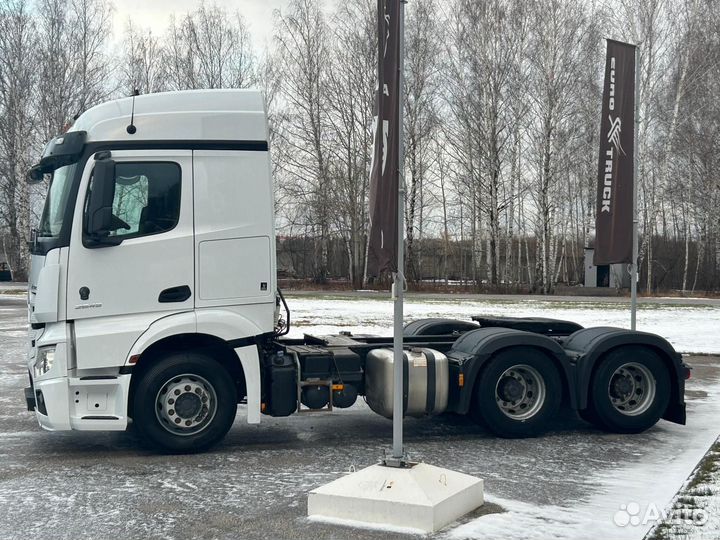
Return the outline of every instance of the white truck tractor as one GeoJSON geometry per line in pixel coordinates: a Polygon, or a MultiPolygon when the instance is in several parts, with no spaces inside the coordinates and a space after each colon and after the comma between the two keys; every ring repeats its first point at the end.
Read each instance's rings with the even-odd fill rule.
{"type": "MultiPolygon", "coordinates": [[[[204,90],[154,94],[110,101],[84,112],[67,132],[50,141],[41,159],[28,173],[29,182],[50,178],[44,212],[30,242],[32,258],[28,297],[30,386],[24,391],[28,407],[46,430],[126,430],[131,422],[143,440],[166,452],[201,451],[220,441],[232,425],[239,404],[245,404],[247,423],[259,423],[262,415],[285,416],[298,412],[343,409],[363,395],[372,410],[389,418],[392,414],[391,337],[343,334],[287,339],[291,315],[277,286],[273,200],[267,121],[262,94],[256,91],[204,90]]],[[[406,415],[469,414],[502,437],[523,437],[541,434],[562,405],[605,430],[636,433],[654,425],[660,418],[685,423],[684,383],[690,371],[669,343],[656,335],[606,327],[584,329],[573,323],[548,319],[476,317],[473,321],[438,319],[414,321],[405,326],[405,411],[406,415]]]]}

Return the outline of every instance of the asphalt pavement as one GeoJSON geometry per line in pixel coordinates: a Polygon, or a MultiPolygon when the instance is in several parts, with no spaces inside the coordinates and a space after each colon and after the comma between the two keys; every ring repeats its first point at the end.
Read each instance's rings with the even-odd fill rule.
{"type": "MultiPolygon", "coordinates": [[[[75,432],[44,433],[37,425],[33,414],[25,410],[22,389],[28,384],[25,362],[25,298],[0,298],[0,539],[54,538],[264,538],[349,538],[388,539],[408,536],[379,531],[361,530],[311,522],[306,519],[306,492],[351,470],[373,464],[391,444],[392,422],[373,414],[363,402],[341,412],[276,418],[264,417],[259,427],[245,424],[243,407],[227,438],[213,450],[201,455],[165,456],[146,451],[133,433],[75,432]]],[[[681,483],[720,431],[720,425],[711,421],[720,410],[720,359],[709,355],[687,358],[695,367],[688,389],[689,426],[680,426],[663,421],[646,433],[630,436],[602,433],[567,411],[548,434],[536,439],[508,440],[496,438],[465,418],[449,415],[438,418],[408,419],[405,423],[406,444],[412,458],[483,477],[487,494],[500,505],[489,505],[486,511],[502,511],[502,501],[516,500],[539,508],[588,508],[579,523],[568,523],[569,529],[593,534],[592,524],[608,522],[626,494],[647,488],[649,498],[661,482],[681,483]],[[667,478],[646,476],[674,460],[677,466],[667,478]]],[[[439,538],[454,535],[452,528],[434,535],[439,538]]],[[[484,519],[477,514],[464,520],[484,519]]],[[[515,532],[506,538],[519,538],[515,532]]]]}

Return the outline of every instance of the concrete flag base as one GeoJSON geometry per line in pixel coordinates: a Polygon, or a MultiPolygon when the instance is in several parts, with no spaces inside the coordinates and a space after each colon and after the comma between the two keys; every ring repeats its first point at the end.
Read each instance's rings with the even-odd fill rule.
{"type": "Polygon", "coordinates": [[[326,518],[330,521],[344,520],[376,526],[398,527],[427,532],[434,532],[484,504],[483,481],[475,477],[423,463],[402,467],[393,467],[377,464],[345,476],[313,490],[308,494],[308,517],[326,518]]]}

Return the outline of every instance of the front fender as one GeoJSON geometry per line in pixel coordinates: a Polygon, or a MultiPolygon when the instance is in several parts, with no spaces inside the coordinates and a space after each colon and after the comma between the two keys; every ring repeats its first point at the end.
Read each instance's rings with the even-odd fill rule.
{"type": "Polygon", "coordinates": [[[132,357],[141,354],[155,343],[172,336],[186,334],[202,334],[215,337],[230,343],[242,367],[247,393],[247,423],[260,423],[261,395],[261,386],[260,363],[258,348],[255,344],[246,343],[238,344],[245,338],[251,338],[261,334],[259,327],[243,316],[231,311],[219,309],[212,309],[174,314],[157,320],[137,339],[130,351],[126,360],[128,366],[132,357]]]}
{"type": "Polygon", "coordinates": [[[494,328],[482,328],[465,333],[455,342],[447,356],[459,364],[465,380],[464,384],[457,399],[456,412],[463,414],[467,413],[471,404],[473,389],[477,378],[482,368],[493,355],[501,350],[517,346],[528,346],[541,350],[553,360],[558,368],[564,386],[567,390],[570,404],[574,406],[576,402],[575,381],[575,376],[569,360],[561,346],[553,340],[543,335],[519,330],[493,327],[494,328]]]}
{"type": "Polygon", "coordinates": [[[184,334],[193,334],[197,332],[195,312],[189,311],[163,317],[153,322],[137,339],[131,348],[127,356],[125,363],[126,366],[131,364],[130,359],[134,356],[140,355],[152,345],[161,340],[175,335],[184,334]]]}
{"type": "Polygon", "coordinates": [[[191,311],[173,314],[154,321],[137,339],[128,353],[125,364],[128,365],[131,357],[140,354],[153,344],[165,338],[182,334],[206,334],[229,342],[257,336],[263,334],[259,326],[249,319],[233,311],[220,309],[208,309],[210,310],[191,311]]]}
{"type": "Polygon", "coordinates": [[[196,311],[197,332],[216,336],[226,341],[236,340],[258,336],[264,333],[260,326],[250,319],[232,310],[217,308],[219,309],[204,309],[196,311]]]}

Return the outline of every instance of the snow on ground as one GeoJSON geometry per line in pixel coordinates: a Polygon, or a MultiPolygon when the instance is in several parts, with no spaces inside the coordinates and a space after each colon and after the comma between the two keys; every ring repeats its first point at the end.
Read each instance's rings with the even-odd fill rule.
{"type": "MultiPolygon", "coordinates": [[[[673,499],[672,503],[668,508],[662,509],[662,521],[651,532],[649,538],[653,540],[660,540],[681,538],[685,540],[716,540],[720,534],[720,439],[717,440],[710,451],[695,469],[692,475],[673,499]]],[[[638,517],[643,519],[645,514],[639,508],[638,517]]]]}
{"type": "MultiPolygon", "coordinates": [[[[630,327],[630,311],[627,303],[590,302],[586,300],[560,301],[552,299],[529,299],[525,297],[509,297],[505,300],[436,299],[418,299],[410,297],[405,301],[405,321],[431,317],[459,318],[468,320],[474,315],[547,317],[573,321],[585,326],[605,326],[630,327]]],[[[287,299],[291,312],[291,337],[302,337],[303,333],[324,334],[337,333],[339,329],[368,334],[392,335],[392,302],[388,299],[366,299],[355,297],[334,297],[330,295],[315,297],[288,295],[287,299]]],[[[720,305],[709,305],[665,303],[660,299],[651,304],[641,304],[638,309],[637,329],[662,335],[681,353],[720,354],[720,305]]]]}
{"type": "MultiPolygon", "coordinates": [[[[692,400],[687,426],[663,424],[668,431],[684,433],[682,448],[669,448],[662,442],[673,435],[669,433],[658,435],[657,442],[648,452],[635,451],[637,456],[643,456],[641,461],[618,459],[613,469],[588,470],[587,482],[595,487],[591,496],[583,501],[568,500],[566,504],[537,505],[489,496],[488,500],[504,507],[509,512],[484,516],[454,529],[447,535],[452,539],[482,538],[488,540],[513,538],[530,540],[551,538],[572,540],[587,539],[642,539],[659,521],[658,514],[670,506],[675,495],[685,482],[689,473],[703,457],[716,438],[718,418],[720,414],[720,386],[713,384],[704,387],[705,396],[692,400]]],[[[685,532],[691,531],[698,540],[718,539],[719,509],[715,508],[716,514],[704,525],[688,526],[685,532]]]]}
{"type": "Polygon", "coordinates": [[[362,521],[348,519],[325,517],[327,516],[309,516],[307,521],[318,523],[356,529],[398,533],[405,535],[426,536],[425,530],[420,529],[382,524],[367,523],[362,521]]]}
{"type": "MultiPolygon", "coordinates": [[[[488,494],[488,501],[501,505],[508,512],[484,516],[451,530],[446,536],[453,539],[476,538],[573,539],[588,538],[641,539],[658,521],[651,519],[653,510],[666,508],[695,465],[703,456],[717,436],[717,419],[720,414],[720,390],[715,384],[704,388],[706,396],[696,401],[687,426],[663,425],[667,430],[685,433],[682,452],[663,447],[644,456],[640,463],[618,460],[617,467],[592,475],[589,480],[598,488],[588,500],[580,504],[538,505],[488,494]],[[639,524],[625,509],[639,509],[639,524]]],[[[433,317],[469,318],[475,315],[550,317],[578,322],[584,326],[615,326],[629,328],[629,308],[623,303],[518,299],[510,297],[506,300],[431,299],[408,299],[405,304],[405,321],[433,317]]],[[[390,335],[392,324],[392,303],[387,299],[372,299],[290,296],[288,302],[293,315],[291,336],[301,337],[303,333],[325,334],[337,332],[339,327],[357,333],[390,335]]],[[[638,310],[638,329],[659,334],[667,339],[679,352],[720,354],[720,307],[713,305],[663,303],[660,299],[657,303],[641,305],[638,310]]],[[[708,527],[696,528],[699,534],[717,535],[710,520],[708,527]]]]}
{"type": "MultiPolygon", "coordinates": [[[[350,529],[310,521],[304,516],[307,492],[352,468],[368,465],[390,446],[392,423],[372,413],[363,402],[339,413],[263,419],[261,426],[246,426],[243,411],[225,441],[210,453],[186,456],[158,456],[143,450],[131,433],[43,433],[22,402],[22,388],[28,383],[24,361],[26,317],[21,300],[12,304],[0,302],[0,509],[0,538],[177,538],[200,537],[233,538],[364,538],[381,540],[413,538],[396,532],[350,529]]],[[[413,458],[484,478],[488,502],[499,504],[507,511],[473,518],[433,536],[441,539],[556,540],[641,540],[655,521],[643,522],[648,508],[668,509],[674,496],[720,433],[720,369],[717,358],[705,356],[688,359],[696,368],[688,386],[688,424],[684,427],[664,421],[638,436],[603,433],[569,415],[541,439],[499,440],[466,419],[452,416],[405,421],[406,444],[413,458]]],[[[410,300],[407,307],[409,318],[433,316],[468,316],[474,313],[513,315],[529,314],[565,318],[585,324],[619,324],[628,318],[624,306],[534,301],[410,300]]],[[[325,333],[343,330],[389,334],[391,311],[390,301],[289,297],[296,336],[305,331],[325,333]]],[[[650,321],[667,319],[662,332],[681,350],[718,351],[718,308],[653,305],[640,311],[640,329],[650,321]],[[692,329],[695,341],[678,342],[673,325],[692,329]]],[[[691,540],[717,539],[720,508],[712,507],[711,521],[695,530],[691,540]]]]}

